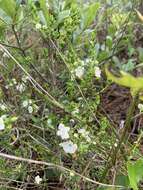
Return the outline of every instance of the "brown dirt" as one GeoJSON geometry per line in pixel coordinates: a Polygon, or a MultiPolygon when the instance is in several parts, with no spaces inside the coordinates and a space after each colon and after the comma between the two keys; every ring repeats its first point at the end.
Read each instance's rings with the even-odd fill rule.
{"type": "MultiPolygon", "coordinates": [[[[130,105],[132,98],[129,89],[124,87],[119,86],[115,84],[112,84],[102,93],[101,98],[101,105],[102,109],[108,118],[110,118],[110,122],[111,121],[119,127],[121,122],[121,121],[126,119],[127,112],[130,105]]],[[[132,132],[137,133],[138,133],[138,131],[143,125],[143,115],[139,116],[132,120],[131,126],[133,130],[132,132]]],[[[138,114],[139,112],[138,108],[136,108],[134,115],[138,114]]]]}

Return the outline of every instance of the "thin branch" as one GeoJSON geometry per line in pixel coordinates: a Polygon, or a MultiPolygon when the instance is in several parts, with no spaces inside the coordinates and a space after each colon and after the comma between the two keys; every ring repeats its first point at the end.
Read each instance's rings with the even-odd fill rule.
{"type": "Polygon", "coordinates": [[[62,171],[64,171],[69,173],[73,172],[72,173],[75,175],[80,177],[86,181],[90,182],[94,184],[106,187],[110,187],[123,188],[123,186],[118,186],[107,184],[101,183],[97,181],[91,179],[82,175],[75,171],[71,170],[67,168],[53,163],[49,163],[44,161],[39,161],[25,158],[19,157],[16,156],[3,153],[0,153],[0,157],[6,158],[7,159],[19,161],[26,162],[30,164],[45,165],[47,166],[56,168],[62,171]]]}

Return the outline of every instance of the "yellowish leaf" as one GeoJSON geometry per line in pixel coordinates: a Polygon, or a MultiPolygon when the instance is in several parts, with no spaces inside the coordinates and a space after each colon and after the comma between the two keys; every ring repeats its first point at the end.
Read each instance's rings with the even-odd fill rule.
{"type": "MultiPolygon", "coordinates": [[[[118,77],[111,73],[113,72],[109,71],[107,64],[105,67],[105,70],[108,80],[110,80],[120,85],[130,88],[130,90],[133,97],[137,92],[138,92],[142,93],[143,91],[143,77],[135,77],[130,74],[123,71],[120,71],[120,77],[118,77]]],[[[141,99],[143,99],[143,95],[141,93],[140,98],[141,99]]]]}
{"type": "Polygon", "coordinates": [[[143,16],[139,11],[135,9],[136,12],[140,20],[143,22],[143,16]]]}

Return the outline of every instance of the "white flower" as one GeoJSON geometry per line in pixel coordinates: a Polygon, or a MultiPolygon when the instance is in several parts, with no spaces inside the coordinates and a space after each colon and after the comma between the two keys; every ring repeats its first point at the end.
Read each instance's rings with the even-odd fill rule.
{"type": "Polygon", "coordinates": [[[99,67],[95,67],[95,76],[98,78],[102,77],[101,76],[101,71],[99,67]]]}
{"type": "Polygon", "coordinates": [[[85,61],[85,64],[87,64],[91,62],[93,60],[89,58],[87,58],[83,61],[85,61]]]}
{"type": "Polygon", "coordinates": [[[31,114],[33,111],[33,107],[32,106],[28,106],[28,112],[31,114]]]}
{"type": "Polygon", "coordinates": [[[28,100],[24,100],[22,104],[23,107],[27,107],[29,103],[29,101],[28,100]]]}
{"type": "Polygon", "coordinates": [[[9,89],[9,85],[6,85],[5,88],[8,89],[9,89]]]}
{"type": "Polygon", "coordinates": [[[36,29],[41,29],[42,27],[43,26],[39,23],[36,24],[36,29]]]}
{"type": "Polygon", "coordinates": [[[85,71],[84,67],[79,66],[79,68],[78,66],[75,70],[75,74],[77,78],[78,77],[80,79],[82,79],[83,76],[85,71]]]}
{"type": "Polygon", "coordinates": [[[71,154],[75,153],[77,149],[77,145],[75,144],[71,141],[67,141],[59,144],[62,148],[63,146],[63,150],[67,153],[70,153],[71,154]]]}
{"type": "Polygon", "coordinates": [[[24,92],[26,88],[24,84],[24,83],[19,84],[21,83],[19,83],[16,87],[16,88],[20,93],[24,92]]]}
{"type": "Polygon", "coordinates": [[[32,104],[32,100],[30,98],[29,100],[29,104],[32,104]]]}
{"type": "Polygon", "coordinates": [[[74,172],[71,171],[70,174],[71,177],[75,176],[74,172]]]}
{"type": "Polygon", "coordinates": [[[67,133],[71,130],[70,129],[69,127],[65,127],[64,124],[60,123],[62,124],[59,124],[57,134],[59,136],[63,139],[68,139],[69,138],[69,134],[67,133]]]}
{"type": "Polygon", "coordinates": [[[143,104],[138,104],[138,109],[141,111],[143,111],[143,104]]]}
{"type": "Polygon", "coordinates": [[[78,134],[79,133],[83,135],[87,132],[86,131],[84,128],[82,128],[78,130],[78,134]]]}
{"type": "Polygon", "coordinates": [[[114,146],[117,147],[119,145],[116,143],[114,143],[114,146]]]}
{"type": "Polygon", "coordinates": [[[43,29],[47,29],[47,26],[45,25],[42,26],[43,29]]]}
{"type": "Polygon", "coordinates": [[[29,77],[25,75],[22,77],[22,81],[26,83],[29,78],[29,77]]]}
{"type": "Polygon", "coordinates": [[[91,138],[89,136],[89,132],[87,131],[83,128],[82,128],[78,130],[78,134],[79,132],[87,141],[88,142],[92,141],[91,140],[91,138]]]}
{"type": "Polygon", "coordinates": [[[73,110],[72,113],[74,115],[78,114],[79,113],[79,109],[77,108],[73,110]]]}
{"type": "Polygon", "coordinates": [[[4,59],[5,58],[9,58],[9,56],[5,51],[3,54],[4,59]]]}
{"type": "Polygon", "coordinates": [[[39,108],[36,104],[33,104],[33,108],[35,112],[37,112],[39,108]]]}
{"type": "Polygon", "coordinates": [[[123,120],[121,120],[119,126],[120,130],[121,129],[124,127],[125,121],[123,120]]]}
{"type": "Polygon", "coordinates": [[[13,84],[15,84],[16,86],[17,82],[15,78],[14,77],[12,80],[13,84]]]}
{"type": "Polygon", "coordinates": [[[50,119],[48,119],[47,122],[48,125],[51,125],[52,124],[52,120],[50,119]]]}
{"type": "Polygon", "coordinates": [[[2,117],[0,117],[0,130],[4,130],[5,129],[5,125],[2,117]]]}
{"type": "Polygon", "coordinates": [[[46,0],[46,7],[49,8],[50,7],[49,4],[48,0],[46,0]]]}
{"type": "Polygon", "coordinates": [[[35,178],[35,182],[36,184],[40,184],[42,181],[42,177],[41,179],[39,175],[38,174],[35,178]]]}
{"type": "Polygon", "coordinates": [[[79,136],[78,133],[74,133],[73,137],[74,136],[76,138],[80,137],[79,136]]]}

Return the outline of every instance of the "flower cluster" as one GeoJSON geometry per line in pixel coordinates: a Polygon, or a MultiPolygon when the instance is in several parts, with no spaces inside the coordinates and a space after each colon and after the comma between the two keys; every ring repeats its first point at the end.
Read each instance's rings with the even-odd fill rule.
{"type": "Polygon", "coordinates": [[[75,75],[77,78],[82,79],[85,72],[85,71],[84,67],[80,66],[78,66],[75,70],[75,75]]]}
{"type": "Polygon", "coordinates": [[[38,108],[38,106],[36,104],[35,105],[31,99],[27,99],[22,102],[22,106],[23,108],[27,108],[28,111],[31,115],[34,111],[37,112],[38,108]]]}
{"type": "Polygon", "coordinates": [[[36,23],[35,28],[36,26],[37,31],[38,30],[44,29],[42,30],[47,29],[47,26],[45,25],[39,24],[41,23],[36,23]]]}
{"type": "Polygon", "coordinates": [[[77,78],[82,79],[84,75],[86,70],[89,68],[91,68],[93,71],[93,66],[94,68],[94,73],[95,77],[100,78],[101,76],[101,69],[96,65],[98,65],[98,61],[96,59],[95,61],[91,59],[86,58],[85,60],[79,60],[74,63],[74,64],[76,67],[74,71],[72,71],[75,75],[77,78]]]}
{"type": "Polygon", "coordinates": [[[67,140],[68,139],[71,137],[69,135],[70,129],[69,127],[65,127],[65,125],[61,123],[60,123],[58,127],[57,136],[60,136],[62,140],[66,140],[68,141],[63,142],[59,144],[63,149],[66,153],[70,153],[71,154],[75,153],[77,149],[77,145],[72,142],[71,140],[67,140]]]}
{"type": "Polygon", "coordinates": [[[81,134],[82,138],[83,137],[88,141],[86,142],[91,142],[91,139],[89,135],[89,131],[87,131],[83,128],[82,128],[78,130],[78,133],[81,134]]]}
{"type": "Polygon", "coordinates": [[[22,82],[23,83],[18,83],[16,87],[17,91],[19,91],[21,93],[25,91],[26,87],[24,83],[22,82]]]}
{"type": "Polygon", "coordinates": [[[13,79],[9,80],[7,85],[5,85],[5,88],[8,89],[11,87],[18,85],[17,84],[17,82],[15,78],[11,78],[13,79]]]}

